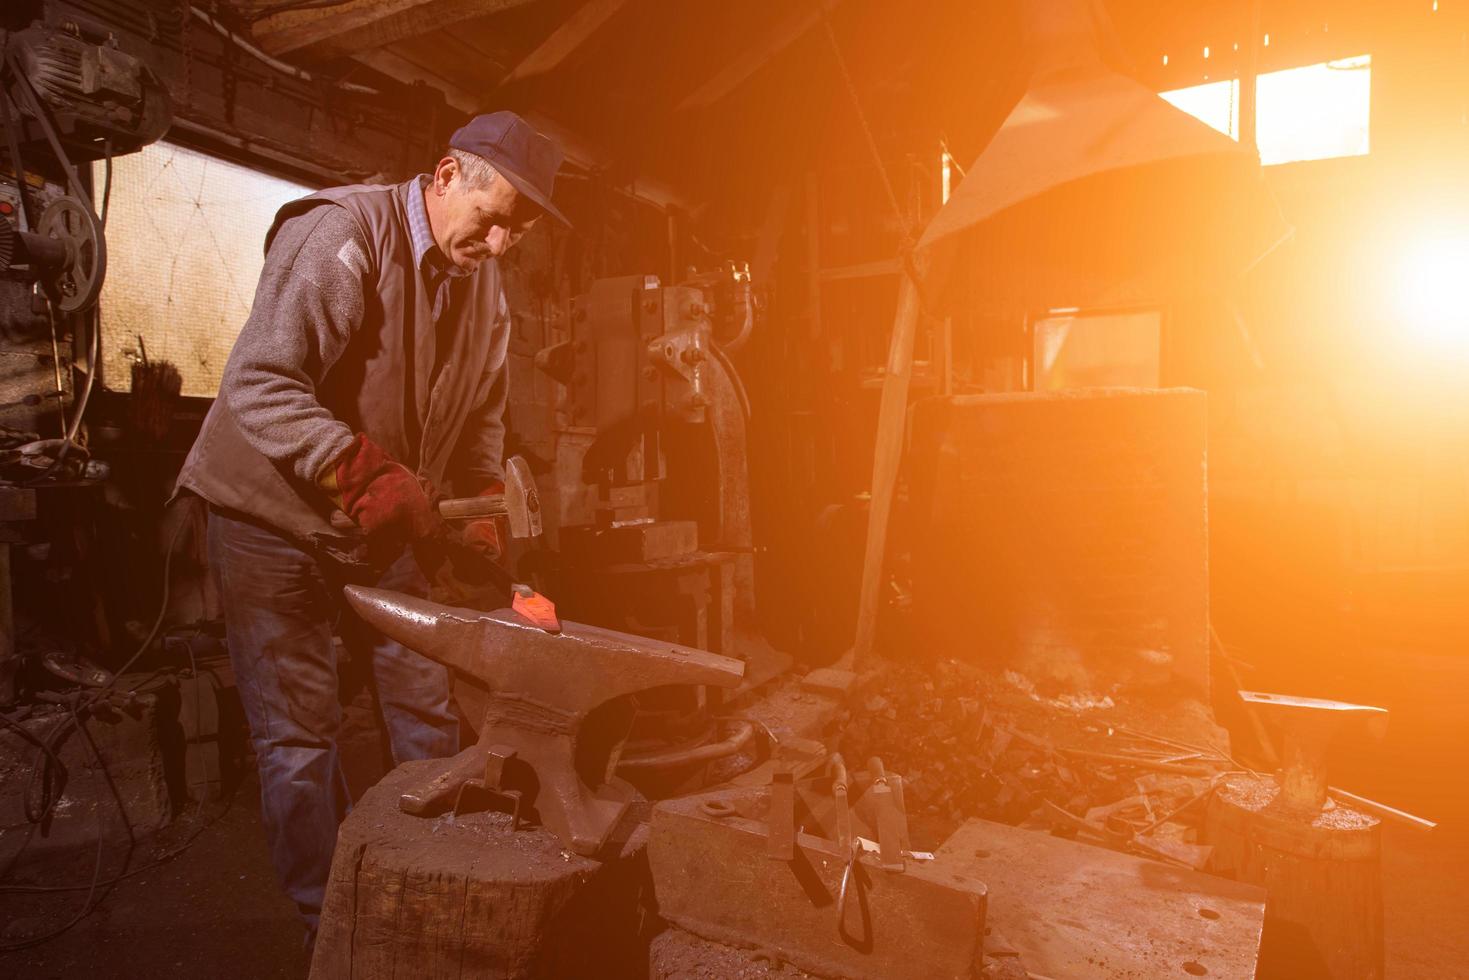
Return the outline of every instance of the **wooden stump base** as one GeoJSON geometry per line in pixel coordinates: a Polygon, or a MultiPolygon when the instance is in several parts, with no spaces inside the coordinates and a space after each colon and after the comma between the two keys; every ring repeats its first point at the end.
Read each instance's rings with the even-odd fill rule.
{"type": "Polygon", "coordinates": [[[405,788],[446,770],[448,759],[402,764],[366,793],[340,828],[310,973],[312,980],[412,978],[529,978],[646,976],[646,942],[640,934],[640,898],[646,886],[645,829],[640,826],[616,856],[600,862],[574,854],[544,829],[512,831],[507,814],[483,813],[425,818],[401,813],[397,801],[405,788]]]}
{"type": "Polygon", "coordinates": [[[1383,900],[1381,885],[1381,838],[1379,820],[1344,805],[1331,805],[1314,815],[1283,810],[1277,800],[1278,788],[1273,778],[1237,775],[1223,783],[1208,804],[1203,841],[1214,846],[1210,871],[1266,887],[1267,898],[1257,977],[1261,980],[1381,980],[1384,972],[1383,900]]]}

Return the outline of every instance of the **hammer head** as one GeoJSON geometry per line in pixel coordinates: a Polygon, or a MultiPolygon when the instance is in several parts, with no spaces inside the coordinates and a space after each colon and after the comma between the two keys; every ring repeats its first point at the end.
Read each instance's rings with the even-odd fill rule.
{"type": "MultiPolygon", "coordinates": [[[[464,498],[449,498],[438,501],[437,508],[441,516],[447,520],[472,520],[502,515],[507,518],[512,537],[519,539],[538,537],[543,531],[542,518],[538,489],[528,465],[522,457],[513,456],[505,461],[503,493],[482,495],[464,498]]],[[[348,525],[356,527],[343,513],[340,518],[348,525]]]]}
{"type": "Polygon", "coordinates": [[[521,456],[513,456],[505,461],[505,506],[512,536],[519,539],[539,537],[542,532],[542,517],[538,490],[527,462],[521,456]]]}

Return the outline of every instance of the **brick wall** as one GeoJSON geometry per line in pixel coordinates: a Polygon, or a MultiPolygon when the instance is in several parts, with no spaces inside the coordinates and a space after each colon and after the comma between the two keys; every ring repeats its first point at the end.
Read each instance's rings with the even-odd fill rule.
{"type": "Polygon", "coordinates": [[[1203,692],[1208,676],[1208,594],[1205,394],[1195,390],[1092,389],[1077,391],[966,396],[926,402],[915,408],[912,446],[915,608],[924,636],[939,653],[1017,667],[1044,689],[1105,692],[1113,683],[1155,683],[1175,676],[1203,692]]]}

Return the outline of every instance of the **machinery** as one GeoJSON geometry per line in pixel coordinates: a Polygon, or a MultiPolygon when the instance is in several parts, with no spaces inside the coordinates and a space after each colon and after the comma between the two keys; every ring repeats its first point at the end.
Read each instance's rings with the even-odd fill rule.
{"type": "Polygon", "coordinates": [[[730,268],[726,273],[667,288],[653,275],[600,279],[570,304],[563,335],[535,354],[535,368],[556,383],[555,399],[536,407],[550,417],[527,448],[548,464],[541,477],[549,545],[559,556],[554,575],[565,601],[590,620],[748,660],[754,651],[753,564],[745,435],[749,407],[739,378],[716,334],[716,325],[735,320],[734,347],[743,341],[753,325],[754,303],[747,272],[730,268]]]}
{"type": "Polygon", "coordinates": [[[110,181],[111,157],[137,149],[159,138],[170,124],[171,110],[165,88],[145,62],[119,49],[116,38],[104,29],[73,18],[62,23],[36,22],[17,30],[0,31],[0,209],[0,350],[7,355],[0,366],[0,483],[13,501],[0,528],[0,582],[6,614],[0,617],[0,705],[17,698],[19,665],[9,613],[9,545],[23,539],[19,526],[36,518],[35,495],[60,482],[81,493],[105,475],[105,468],[89,461],[81,422],[98,374],[100,332],[94,312],[106,274],[105,201],[98,202],[78,163],[105,158],[110,181]],[[76,383],[76,367],[85,370],[85,383],[76,383]]]}
{"type": "Polygon", "coordinates": [[[172,116],[165,89],[144,62],[118,49],[116,39],[103,29],[71,21],[59,26],[33,26],[4,37],[3,96],[0,100],[9,178],[0,199],[0,280],[0,327],[8,337],[45,331],[48,315],[61,315],[87,312],[97,301],[106,271],[106,250],[101,221],[74,164],[131,152],[163,136],[172,116]],[[44,296],[34,298],[33,283],[40,286],[44,296]]]}
{"type": "MultiPolygon", "coordinates": [[[[107,252],[99,203],[77,169],[79,162],[107,159],[135,150],[159,138],[170,124],[171,110],[165,89],[145,62],[118,49],[116,38],[102,28],[72,20],[59,24],[37,24],[4,34],[0,84],[0,123],[6,167],[0,183],[0,340],[31,359],[1,378],[0,423],[17,434],[6,440],[12,447],[36,443],[44,421],[68,408],[71,346],[89,338],[94,352],[99,339],[88,318],[99,297],[105,276],[107,252]]],[[[57,472],[68,454],[74,463],[85,459],[77,444],[78,425],[63,422],[60,444],[0,463],[22,463],[57,472]]],[[[71,422],[78,423],[86,404],[81,395],[71,422]]],[[[79,352],[88,365],[88,393],[92,383],[91,357],[79,352]]]]}
{"type": "Polygon", "coordinates": [[[131,152],[159,139],[169,127],[172,113],[165,88],[145,62],[120,50],[115,37],[107,29],[73,18],[57,26],[35,26],[11,34],[6,43],[6,62],[12,73],[8,90],[22,109],[18,138],[21,152],[55,148],[52,136],[34,108],[44,107],[69,158],[88,161],[131,152]]]}
{"type": "MultiPolygon", "coordinates": [[[[765,643],[756,623],[746,437],[749,403],[728,352],[743,344],[756,324],[757,304],[747,268],[730,266],[672,287],[644,274],[597,280],[550,322],[526,372],[512,369],[511,440],[536,472],[545,527],[543,547],[524,557],[522,567],[571,619],[744,660],[746,687],[769,678],[789,662],[765,643]]],[[[638,695],[638,714],[618,771],[650,796],[697,788],[707,762],[737,754],[752,738],[749,724],[718,722],[719,692],[673,687],[638,695]]]]}

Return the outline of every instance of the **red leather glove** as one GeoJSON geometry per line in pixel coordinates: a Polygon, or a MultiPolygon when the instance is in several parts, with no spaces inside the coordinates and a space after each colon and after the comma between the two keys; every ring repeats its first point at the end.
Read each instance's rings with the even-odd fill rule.
{"type": "MultiPolygon", "coordinates": [[[[477,552],[492,562],[498,561],[503,553],[500,531],[496,518],[486,517],[467,522],[461,530],[461,539],[465,545],[477,552]]],[[[494,494],[503,495],[505,489],[503,481],[494,481],[477,495],[485,496],[494,494]]]]}
{"type": "Polygon", "coordinates": [[[358,433],[350,447],[322,475],[320,482],[338,506],[370,536],[402,536],[412,540],[424,539],[440,533],[443,523],[429,495],[414,473],[397,461],[364,434],[358,433]]]}

